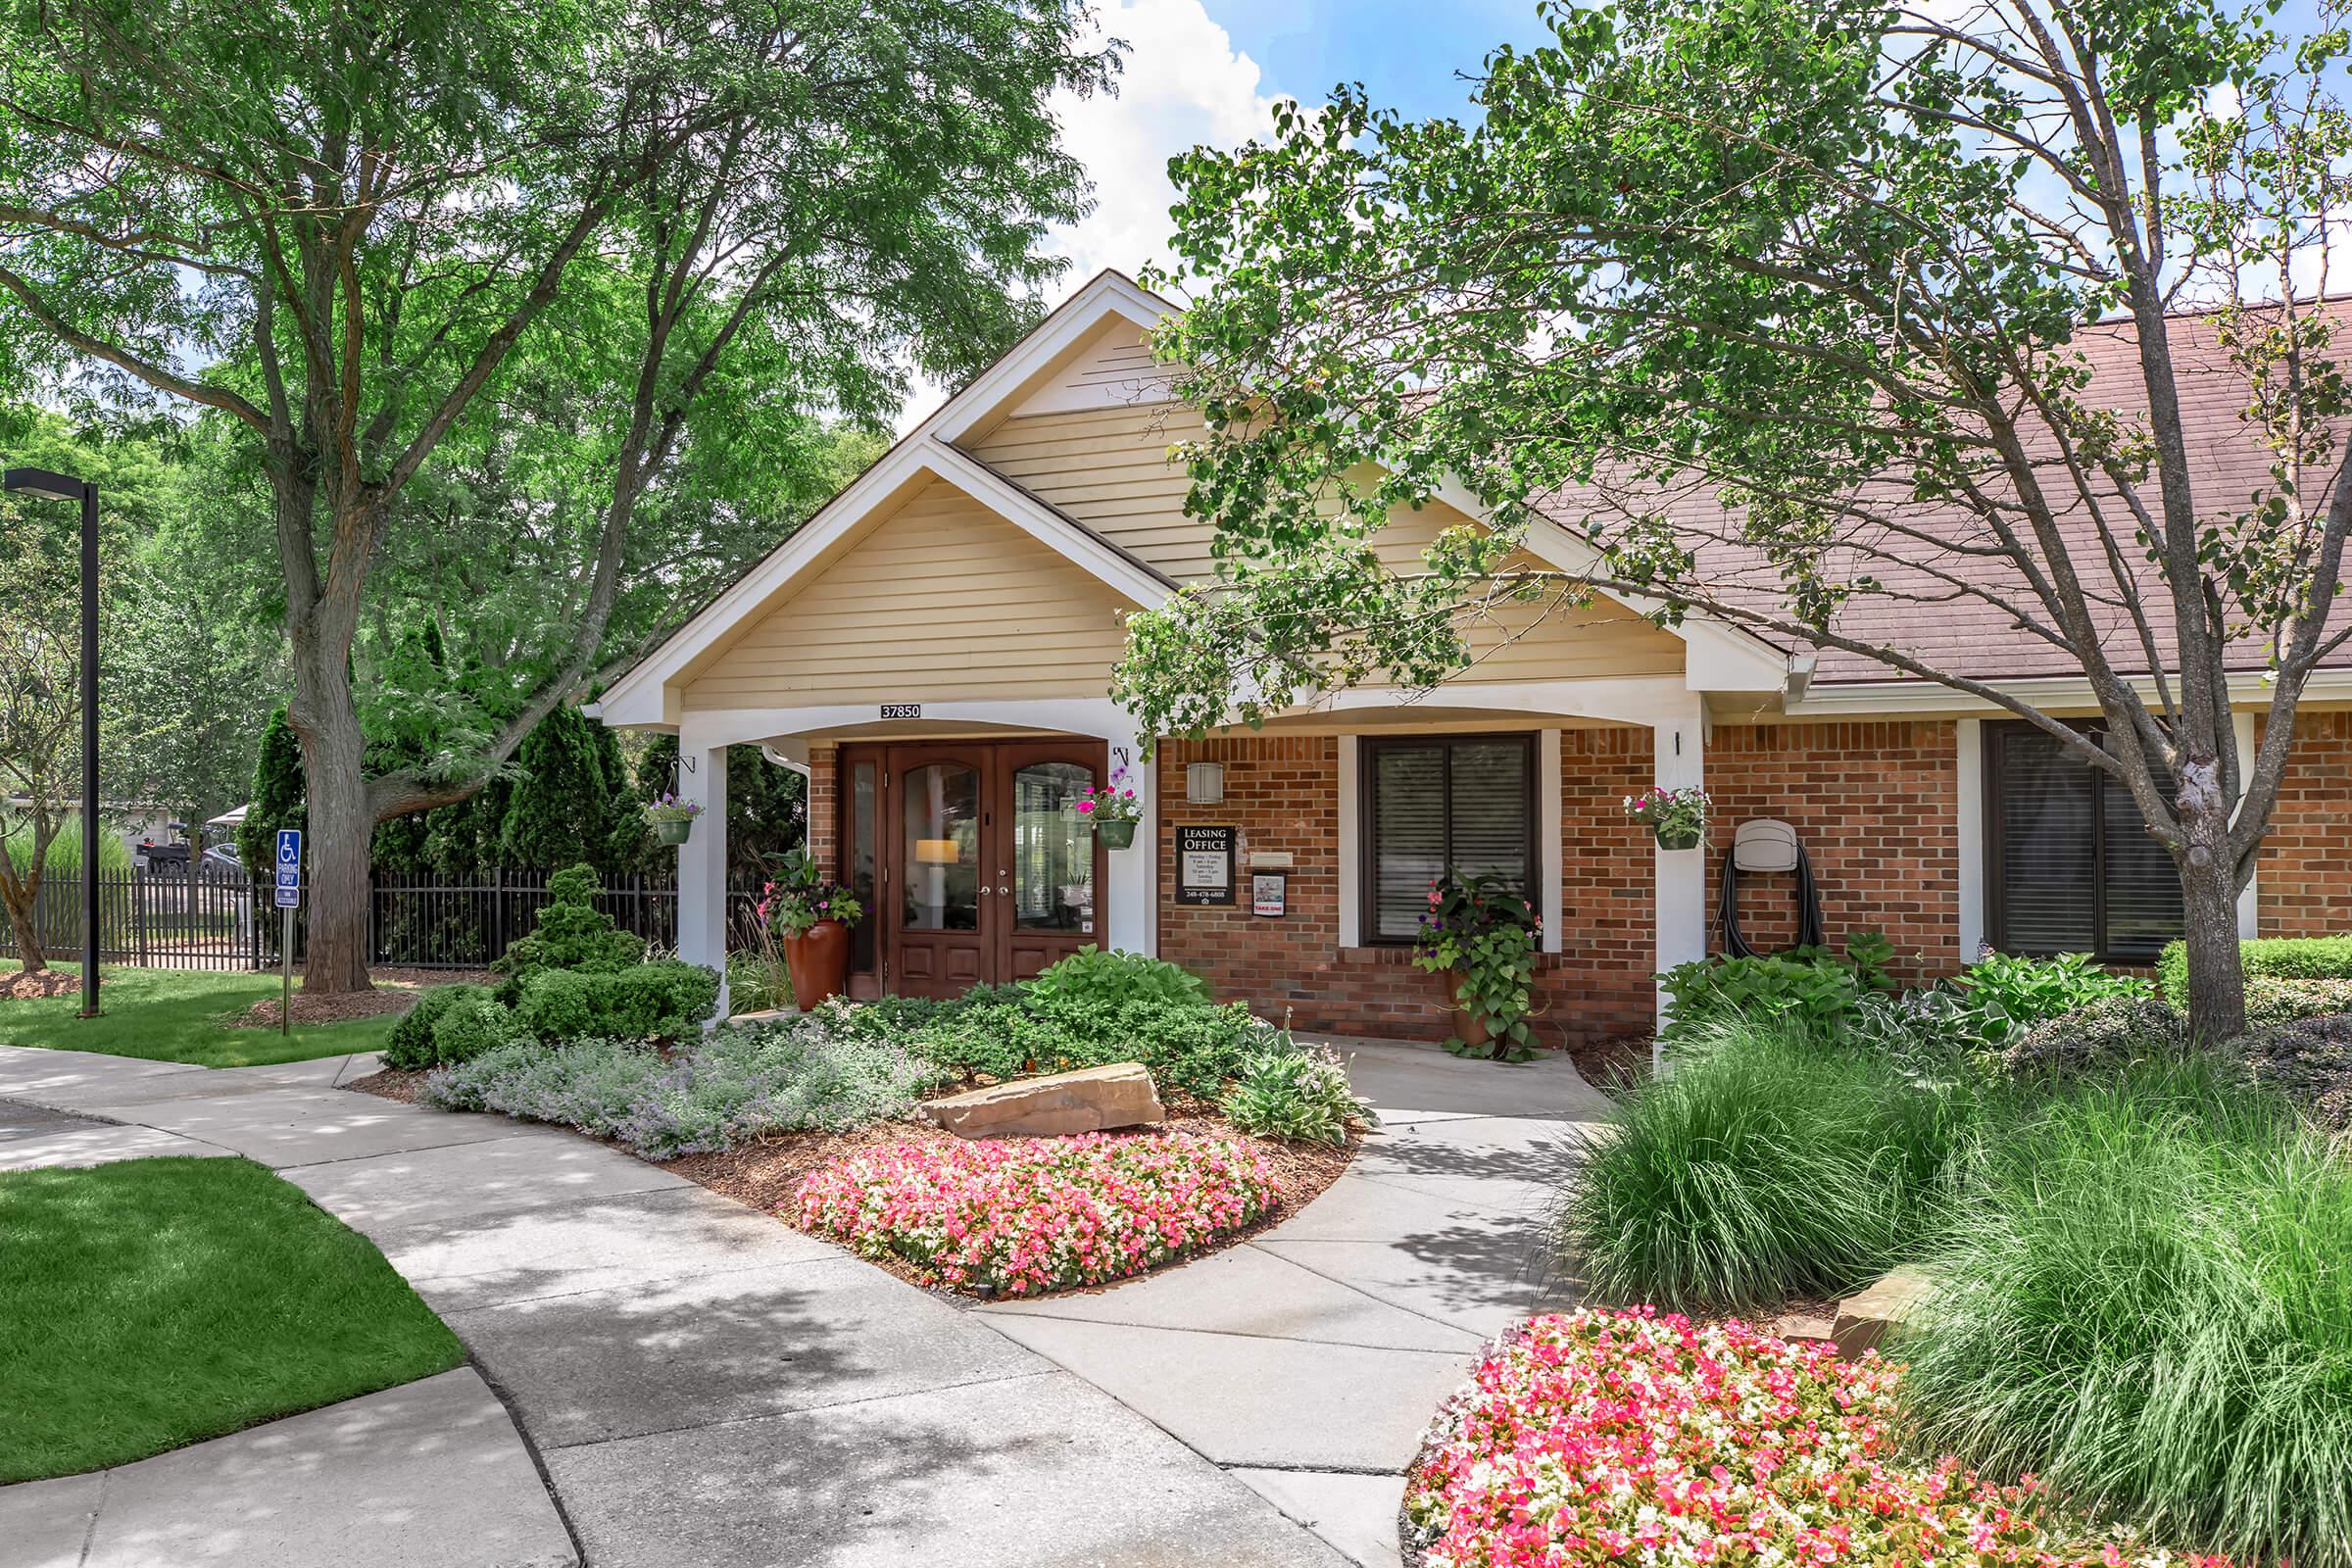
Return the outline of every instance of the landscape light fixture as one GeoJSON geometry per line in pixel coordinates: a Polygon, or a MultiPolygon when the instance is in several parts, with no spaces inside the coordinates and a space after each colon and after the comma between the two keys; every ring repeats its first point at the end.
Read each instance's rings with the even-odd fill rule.
{"type": "Polygon", "coordinates": [[[0,484],[7,494],[80,504],[80,676],[82,790],[81,816],[82,965],[80,981],[81,1018],[99,1015],[99,808],[97,760],[98,737],[98,516],[96,484],[46,470],[26,467],[6,469],[0,484]]]}

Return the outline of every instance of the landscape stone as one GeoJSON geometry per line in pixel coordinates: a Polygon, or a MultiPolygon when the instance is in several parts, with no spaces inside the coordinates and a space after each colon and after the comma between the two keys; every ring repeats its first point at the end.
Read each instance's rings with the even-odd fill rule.
{"type": "Polygon", "coordinates": [[[1147,1070],[1140,1063],[1121,1063],[1007,1082],[928,1102],[924,1108],[934,1123],[966,1139],[1022,1136],[1058,1136],[1162,1122],[1166,1115],[1147,1070]]]}
{"type": "Polygon", "coordinates": [[[1896,1268],[1859,1294],[1844,1298],[1839,1304],[1832,1335],[1840,1354],[1849,1359],[1859,1357],[1865,1350],[1882,1346],[1895,1331],[1916,1321],[1933,1289],[1933,1281],[1922,1272],[1896,1268]]]}

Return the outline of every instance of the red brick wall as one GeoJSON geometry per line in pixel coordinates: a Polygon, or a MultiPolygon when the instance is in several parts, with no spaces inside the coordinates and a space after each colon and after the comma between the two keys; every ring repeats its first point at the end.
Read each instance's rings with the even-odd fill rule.
{"type": "MultiPolygon", "coordinates": [[[[1411,966],[1408,949],[1339,946],[1339,740],[1331,737],[1259,737],[1165,743],[1159,750],[1159,955],[1202,973],[1222,1000],[1241,1000],[1302,1030],[1437,1041],[1449,1031],[1439,979],[1411,966]],[[1291,854],[1285,917],[1254,917],[1243,902],[1229,908],[1175,904],[1174,826],[1187,823],[1235,825],[1240,876],[1252,850],[1291,854]],[[1225,763],[1224,801],[1214,807],[1185,802],[1185,763],[1212,760],[1225,763]]],[[[1653,1020],[1650,854],[1622,812],[1621,797],[1650,779],[1648,731],[1568,731],[1563,753],[1564,952],[1540,961],[1538,1035],[1549,1045],[1581,1044],[1645,1031],[1653,1020]]]]}
{"type": "Polygon", "coordinates": [[[2294,742],[2256,871],[2260,936],[2287,937],[2329,935],[2352,930],[2352,712],[2303,712],[2296,716],[2294,742]]]}
{"type": "Polygon", "coordinates": [[[835,873],[838,839],[838,750],[831,746],[811,746],[809,750],[809,772],[807,794],[807,838],[808,855],[825,875],[835,873]]]}
{"type": "MultiPolygon", "coordinates": [[[[1825,933],[1833,948],[1857,929],[1879,928],[1895,944],[1902,976],[1917,981],[1956,969],[1958,925],[1957,736],[1952,720],[1718,725],[1708,741],[1704,777],[1716,809],[1707,863],[1710,950],[1722,951],[1722,933],[1713,915],[1723,858],[1740,820],[1775,817],[1791,823],[1807,852],[1823,908],[1825,933]]],[[[1751,946],[1768,952],[1792,944],[1796,928],[1793,874],[1742,874],[1740,890],[1740,928],[1751,946]]]]}

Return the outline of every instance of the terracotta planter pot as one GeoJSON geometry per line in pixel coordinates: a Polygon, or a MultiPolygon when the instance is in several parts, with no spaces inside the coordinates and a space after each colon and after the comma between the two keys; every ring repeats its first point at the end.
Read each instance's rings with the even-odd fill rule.
{"type": "Polygon", "coordinates": [[[1133,819],[1106,819],[1097,821],[1094,825],[1096,835],[1106,848],[1113,850],[1122,850],[1131,847],[1134,841],[1137,824],[1133,819]]]}
{"type": "Polygon", "coordinates": [[[782,933],[782,942],[796,1005],[805,1012],[844,991],[849,935],[847,927],[838,920],[819,920],[804,933],[782,933]]]}
{"type": "Polygon", "coordinates": [[[1462,981],[1458,971],[1449,970],[1438,973],[1436,977],[1440,984],[1441,1001],[1450,1012],[1453,1037],[1467,1047],[1475,1048],[1488,1043],[1490,1036],[1482,1015],[1459,1004],[1457,997],[1462,981]]]}
{"type": "Polygon", "coordinates": [[[660,819],[655,823],[659,842],[668,846],[681,846],[688,842],[694,823],[694,818],[660,819]]]}

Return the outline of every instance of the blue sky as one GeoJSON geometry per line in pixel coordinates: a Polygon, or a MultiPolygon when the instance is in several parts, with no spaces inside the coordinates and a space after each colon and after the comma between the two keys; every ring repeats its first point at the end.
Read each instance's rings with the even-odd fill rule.
{"type": "Polygon", "coordinates": [[[1533,0],[1311,0],[1270,4],[1260,0],[1207,0],[1206,14],[1227,30],[1235,46],[1259,64],[1270,91],[1313,102],[1338,81],[1364,81],[1376,100],[1418,117],[1459,111],[1466,90],[1457,74],[1476,71],[1489,50],[1505,41],[1524,47],[1543,36],[1533,0]]]}

